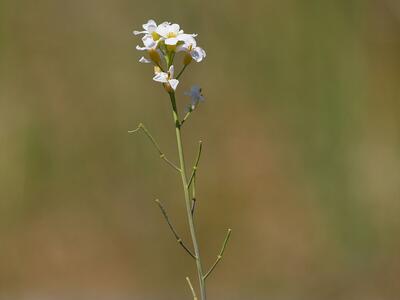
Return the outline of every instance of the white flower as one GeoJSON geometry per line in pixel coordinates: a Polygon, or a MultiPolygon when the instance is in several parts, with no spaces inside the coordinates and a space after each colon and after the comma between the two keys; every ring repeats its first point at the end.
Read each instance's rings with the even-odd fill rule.
{"type": "Polygon", "coordinates": [[[167,72],[157,72],[153,78],[154,81],[160,82],[165,84],[169,84],[170,87],[175,91],[179,83],[179,81],[178,80],[173,78],[174,74],[174,67],[172,64],[167,72]]]}
{"type": "Polygon", "coordinates": [[[161,63],[161,58],[163,55],[160,49],[154,48],[147,48],[149,49],[144,49],[142,50],[147,50],[148,56],[149,54],[150,59],[146,58],[142,56],[139,60],[140,63],[152,63],[152,62],[158,65],[161,63]]]}
{"type": "Polygon", "coordinates": [[[157,27],[157,25],[155,21],[151,19],[146,22],[148,23],[142,25],[144,31],[133,31],[133,34],[136,35],[143,34],[148,35],[152,35],[152,33],[156,31],[157,27]]]}
{"type": "Polygon", "coordinates": [[[201,101],[204,101],[204,97],[202,94],[202,90],[199,86],[195,85],[193,85],[190,90],[190,91],[184,93],[185,95],[190,97],[191,99],[191,103],[188,108],[189,113],[190,112],[194,110],[201,101]]]}
{"type": "Polygon", "coordinates": [[[140,51],[147,51],[150,57],[150,59],[144,58],[146,57],[141,57],[138,62],[145,63],[149,63],[154,62],[159,65],[160,61],[160,60],[163,55],[160,49],[157,48],[158,44],[158,42],[153,39],[152,35],[148,35],[146,34],[142,39],[144,46],[145,47],[141,47],[137,44],[136,49],[140,51]]]}
{"type": "MultiPolygon", "coordinates": [[[[197,46],[196,40],[192,37],[193,38],[188,38],[184,43],[184,44],[178,46],[176,51],[179,52],[186,52],[193,59],[197,62],[201,62],[206,56],[206,54],[205,50],[200,47],[197,46]]],[[[186,64],[190,63],[190,57],[188,62],[185,59],[185,64],[186,64]]]]}
{"type": "Polygon", "coordinates": [[[145,47],[142,47],[138,45],[136,47],[137,50],[141,51],[155,49],[157,48],[158,42],[153,39],[151,35],[145,35],[142,39],[144,46],[145,47]]]}
{"type": "MultiPolygon", "coordinates": [[[[158,25],[154,20],[151,19],[141,26],[145,29],[141,31],[134,31],[133,34],[138,35],[143,35],[142,38],[143,45],[137,45],[136,50],[147,52],[147,55],[142,56],[138,61],[142,63],[154,63],[157,67],[161,65],[163,60],[165,59],[169,61],[171,53],[178,52],[185,52],[184,63],[186,66],[193,60],[200,62],[206,57],[206,53],[202,48],[198,47],[195,38],[197,34],[186,34],[177,23],[164,22],[158,25]]],[[[172,64],[172,61],[168,63],[172,64]]]]}
{"type": "Polygon", "coordinates": [[[133,33],[134,35],[145,34],[142,38],[143,43],[144,47],[142,47],[138,45],[137,44],[136,49],[141,51],[150,50],[155,50],[157,47],[160,40],[160,36],[156,33],[157,25],[155,21],[153,20],[148,20],[147,24],[143,24],[143,29],[146,29],[143,31],[134,31],[133,33]]]}
{"type": "Polygon", "coordinates": [[[164,22],[157,27],[156,32],[159,36],[161,36],[164,41],[166,45],[174,46],[178,44],[178,42],[184,42],[187,40],[196,36],[195,34],[185,34],[183,30],[181,30],[179,25],[177,24],[173,24],[166,22],[164,22]]]}

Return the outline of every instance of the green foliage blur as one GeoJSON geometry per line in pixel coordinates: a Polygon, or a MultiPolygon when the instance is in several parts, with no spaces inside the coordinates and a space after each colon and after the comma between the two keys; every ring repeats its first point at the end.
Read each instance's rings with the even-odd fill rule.
{"type": "Polygon", "coordinates": [[[160,85],[152,81],[152,67],[137,62],[141,54],[134,49],[139,40],[130,33],[149,19],[177,22],[188,32],[197,32],[199,43],[207,52],[207,59],[201,64],[192,63],[183,77],[177,95],[181,111],[189,101],[183,94],[193,83],[202,85],[206,99],[185,125],[183,133],[188,162],[194,160],[198,139],[205,141],[197,182],[198,203],[196,219],[202,252],[208,266],[215,259],[227,227],[233,227],[232,239],[223,260],[208,281],[209,299],[309,299],[340,300],[399,299],[400,292],[400,2],[396,0],[311,0],[307,1],[233,0],[197,1],[75,0],[2,0],[0,9],[0,299],[191,299],[185,276],[195,277],[194,264],[176,243],[153,200],[157,197],[164,202],[179,232],[188,240],[183,196],[178,176],[162,161],[144,136],[127,134],[143,121],[171,160],[177,160],[174,130],[168,97],[160,85]]]}

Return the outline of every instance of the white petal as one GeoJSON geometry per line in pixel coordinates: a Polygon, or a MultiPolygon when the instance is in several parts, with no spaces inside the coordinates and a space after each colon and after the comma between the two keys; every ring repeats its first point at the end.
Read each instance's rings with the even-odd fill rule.
{"type": "Polygon", "coordinates": [[[165,38],[168,36],[169,30],[169,24],[165,22],[161,24],[157,27],[156,32],[157,33],[161,36],[165,38]]]}
{"type": "Polygon", "coordinates": [[[188,34],[181,34],[177,36],[177,39],[180,41],[182,41],[188,44],[193,45],[193,47],[196,47],[196,41],[193,36],[194,35],[188,34]]]}
{"type": "Polygon", "coordinates": [[[152,35],[151,35],[147,33],[143,35],[142,40],[143,42],[148,39],[152,39],[152,35]]]}
{"type": "Polygon", "coordinates": [[[158,82],[167,83],[168,81],[168,75],[165,73],[163,72],[159,72],[161,73],[157,73],[153,78],[153,80],[158,82]]]}
{"type": "Polygon", "coordinates": [[[206,57],[206,53],[203,49],[199,47],[195,47],[190,53],[192,57],[196,62],[200,62],[206,57]]]}
{"type": "Polygon", "coordinates": [[[151,63],[151,60],[148,59],[144,57],[141,57],[139,60],[140,63],[151,63]]]}
{"type": "Polygon", "coordinates": [[[177,87],[179,83],[180,82],[176,79],[171,79],[168,81],[170,85],[173,90],[176,90],[177,87]]]}
{"type": "Polygon", "coordinates": [[[138,44],[136,47],[137,50],[142,51],[147,50],[147,47],[140,47],[138,44]]]}
{"type": "Polygon", "coordinates": [[[149,27],[157,27],[157,25],[155,21],[151,19],[145,24],[144,23],[142,27],[147,31],[149,31],[149,27]]]}
{"type": "Polygon", "coordinates": [[[165,44],[168,45],[175,45],[177,44],[179,40],[176,38],[168,38],[165,40],[165,44]]]}
{"type": "Polygon", "coordinates": [[[173,78],[174,76],[174,67],[175,66],[171,65],[168,71],[168,72],[170,76],[170,78],[173,78]]]}
{"type": "Polygon", "coordinates": [[[155,48],[157,44],[157,42],[155,42],[151,37],[147,37],[142,39],[144,44],[147,48],[155,48]]]}
{"type": "Polygon", "coordinates": [[[155,30],[156,32],[157,27],[155,24],[154,26],[152,25],[148,27],[148,31],[150,34],[154,32],[155,30]]]}
{"type": "Polygon", "coordinates": [[[137,30],[133,31],[133,33],[134,35],[145,34],[148,32],[146,31],[135,31],[137,30]]]}
{"type": "Polygon", "coordinates": [[[173,24],[169,26],[169,31],[177,34],[179,33],[180,27],[178,24],[173,24]]]}

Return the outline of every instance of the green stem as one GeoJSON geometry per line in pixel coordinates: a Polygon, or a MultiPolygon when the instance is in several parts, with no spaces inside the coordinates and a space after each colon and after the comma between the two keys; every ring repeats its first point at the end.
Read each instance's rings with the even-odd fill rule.
{"type": "Polygon", "coordinates": [[[173,119],[174,117],[176,135],[178,151],[180,163],[180,170],[182,181],[186,206],[187,215],[190,231],[191,236],[193,244],[194,252],[196,259],[196,264],[198,276],[200,291],[200,300],[206,300],[205,278],[204,278],[198,243],[196,233],[192,212],[192,205],[189,191],[189,187],[187,183],[187,179],[185,163],[184,154],[181,136],[181,125],[178,112],[174,93],[169,93],[171,101],[173,112],[173,119]]]}
{"type": "Polygon", "coordinates": [[[185,64],[179,73],[176,77],[176,79],[179,79],[185,70],[188,65],[186,64],[185,64]]]}

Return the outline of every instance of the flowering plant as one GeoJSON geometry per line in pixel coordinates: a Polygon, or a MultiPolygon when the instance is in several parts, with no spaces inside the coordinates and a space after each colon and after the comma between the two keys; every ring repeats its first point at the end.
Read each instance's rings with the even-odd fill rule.
{"type": "MultiPolygon", "coordinates": [[[[221,260],[230,237],[232,229],[228,229],[221,249],[215,261],[211,266],[208,271],[204,271],[200,253],[194,220],[196,201],[196,179],[200,158],[202,151],[202,143],[200,140],[197,156],[189,177],[187,172],[181,135],[181,129],[183,125],[187,120],[192,112],[197,108],[199,102],[204,101],[202,90],[199,86],[194,85],[185,95],[189,97],[191,101],[183,118],[181,120],[176,103],[176,91],[181,77],[187,67],[192,61],[201,62],[206,56],[206,52],[201,47],[197,46],[196,38],[197,34],[188,34],[183,31],[178,24],[173,24],[169,22],[164,22],[158,25],[154,20],[149,20],[143,27],[143,31],[133,31],[134,35],[142,35],[143,46],[137,46],[136,49],[146,54],[140,58],[139,62],[154,65],[154,75],[153,80],[162,84],[170,98],[175,129],[179,160],[178,165],[169,160],[161,150],[159,145],[144,125],[141,122],[135,130],[129,131],[132,133],[141,131],[148,137],[162,159],[170,166],[179,173],[182,182],[188,222],[192,243],[193,250],[181,239],[175,228],[169,218],[165,208],[159,199],[155,199],[168,225],[177,241],[180,245],[194,260],[196,264],[199,286],[201,300],[206,300],[206,280],[221,260]],[[173,64],[178,53],[183,53],[183,57],[182,61],[183,65],[179,73],[175,77],[175,68],[173,64]]],[[[186,278],[194,299],[197,299],[195,290],[188,276],[186,278]]]]}

